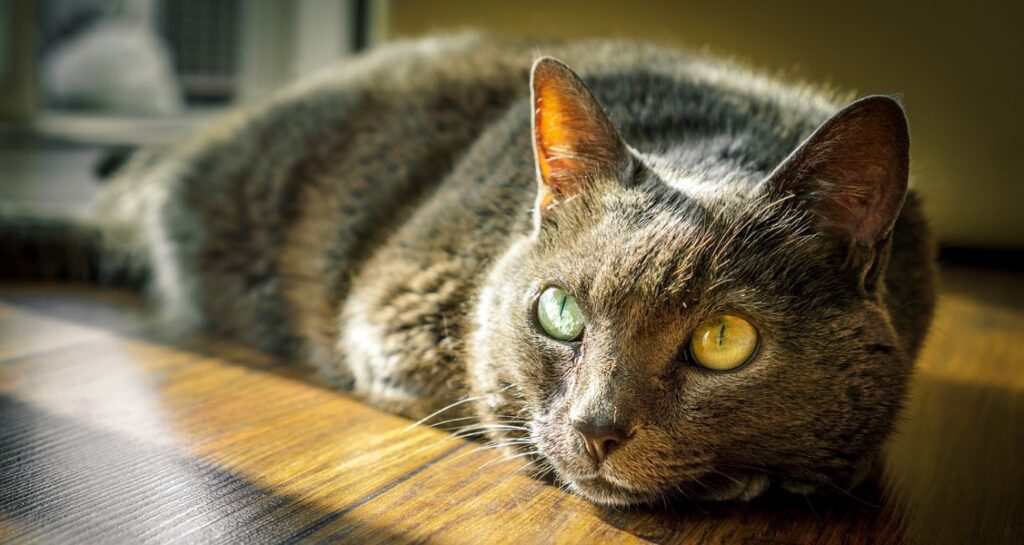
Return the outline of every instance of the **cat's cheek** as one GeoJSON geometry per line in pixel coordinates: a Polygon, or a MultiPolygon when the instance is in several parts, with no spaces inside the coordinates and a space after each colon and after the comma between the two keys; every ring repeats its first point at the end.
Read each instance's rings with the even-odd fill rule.
{"type": "Polygon", "coordinates": [[[474,329],[469,339],[468,354],[469,352],[468,370],[472,378],[482,385],[493,385],[496,379],[495,370],[500,369],[502,361],[507,357],[507,353],[497,349],[502,346],[507,347],[508,341],[501,340],[513,334],[507,323],[507,317],[510,307],[507,287],[500,282],[507,274],[506,270],[511,264],[507,257],[497,261],[494,269],[480,291],[477,298],[473,324],[474,329]]]}

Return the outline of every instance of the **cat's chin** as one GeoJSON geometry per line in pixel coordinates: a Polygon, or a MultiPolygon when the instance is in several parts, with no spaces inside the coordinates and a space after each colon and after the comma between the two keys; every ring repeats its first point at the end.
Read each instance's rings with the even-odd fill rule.
{"type": "Polygon", "coordinates": [[[596,504],[611,507],[624,507],[651,503],[657,495],[640,491],[614,483],[601,476],[574,479],[566,479],[567,484],[577,494],[596,504]]]}
{"type": "MultiPolygon", "coordinates": [[[[609,507],[623,507],[648,505],[676,498],[676,493],[646,492],[619,485],[601,476],[567,480],[571,489],[579,495],[596,504],[609,507]]],[[[700,486],[695,486],[690,490],[691,494],[682,493],[684,497],[697,500],[713,502],[734,501],[748,502],[758,497],[768,488],[769,481],[766,475],[752,475],[733,479],[726,485],[712,489],[706,489],[700,486]]],[[[683,488],[678,488],[676,492],[682,492],[683,488]]]]}

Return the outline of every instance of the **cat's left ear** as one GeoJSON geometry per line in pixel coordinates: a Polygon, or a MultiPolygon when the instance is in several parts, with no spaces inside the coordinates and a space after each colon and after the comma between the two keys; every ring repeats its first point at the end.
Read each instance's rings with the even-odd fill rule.
{"type": "Polygon", "coordinates": [[[575,196],[594,190],[602,181],[620,178],[629,168],[631,157],[627,147],[605,111],[581,79],[567,66],[549,56],[536,60],[531,75],[531,85],[533,110],[532,127],[533,145],[538,179],[539,183],[537,205],[541,214],[575,196]]]}
{"type": "Polygon", "coordinates": [[[823,124],[769,176],[765,183],[767,190],[779,197],[789,197],[812,214],[815,227],[848,246],[851,261],[867,270],[861,271],[867,284],[873,283],[871,276],[878,273],[887,252],[887,245],[907,192],[909,165],[909,138],[907,122],[902,108],[894,99],[884,96],[871,96],[856,101],[840,111],[823,124]]]}

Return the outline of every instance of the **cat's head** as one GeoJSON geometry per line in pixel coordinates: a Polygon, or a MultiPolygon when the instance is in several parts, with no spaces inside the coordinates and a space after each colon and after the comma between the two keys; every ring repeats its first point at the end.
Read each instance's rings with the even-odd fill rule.
{"type": "Polygon", "coordinates": [[[581,79],[557,60],[541,59],[532,75],[533,137],[538,183],[533,234],[513,246],[496,264],[480,296],[472,352],[471,374],[480,411],[489,417],[493,437],[535,457],[539,467],[552,469],[557,479],[596,503],[618,505],[657,500],[677,492],[715,497],[754,496],[764,488],[763,474],[788,484],[848,484],[890,430],[905,390],[911,366],[881,301],[888,246],[907,188],[908,136],[902,108],[890,98],[873,97],[857,101],[828,120],[759,184],[719,184],[720,190],[687,190],[690,175],[631,149],[581,79]]]}

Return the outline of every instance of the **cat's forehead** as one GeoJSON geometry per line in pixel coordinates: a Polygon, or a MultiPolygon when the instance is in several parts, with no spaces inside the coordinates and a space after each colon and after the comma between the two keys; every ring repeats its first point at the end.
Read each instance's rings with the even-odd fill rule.
{"type": "Polygon", "coordinates": [[[590,231],[588,240],[575,249],[580,252],[580,270],[593,300],[611,308],[636,304],[651,308],[663,306],[679,307],[702,299],[714,298],[719,291],[751,285],[763,276],[772,277],[774,269],[804,258],[807,238],[792,218],[768,201],[747,194],[733,195],[708,192],[698,197],[660,182],[656,186],[648,185],[608,196],[602,218],[590,231]]]}
{"type": "Polygon", "coordinates": [[[593,298],[614,305],[630,301],[651,305],[665,298],[685,295],[696,273],[697,260],[711,245],[713,241],[702,224],[703,211],[696,208],[672,211],[656,206],[642,208],[627,200],[618,202],[618,208],[612,208],[603,220],[592,232],[592,243],[595,249],[593,267],[589,269],[589,290],[593,298]]]}
{"type": "Polygon", "coordinates": [[[638,157],[644,167],[640,175],[645,185],[660,184],[687,200],[698,203],[707,208],[714,208],[746,202],[756,198],[758,183],[765,174],[738,163],[732,164],[722,161],[720,157],[708,158],[690,157],[694,150],[680,147],[670,147],[655,153],[638,153],[638,157]]]}

